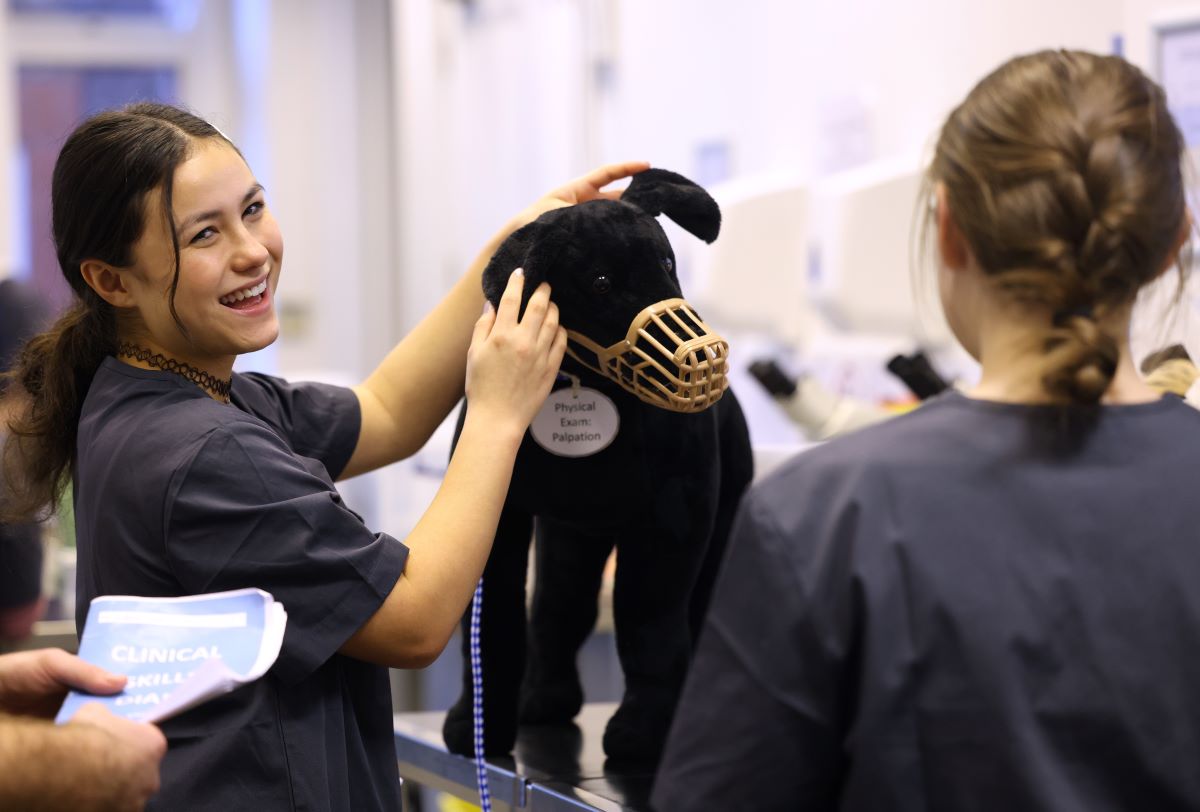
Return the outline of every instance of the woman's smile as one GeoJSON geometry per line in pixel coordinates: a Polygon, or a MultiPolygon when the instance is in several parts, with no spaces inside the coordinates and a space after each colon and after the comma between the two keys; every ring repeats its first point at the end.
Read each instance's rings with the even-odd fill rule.
{"type": "Polygon", "coordinates": [[[245,315],[256,315],[271,307],[271,295],[267,278],[265,274],[260,280],[223,296],[219,300],[222,305],[245,315]]]}

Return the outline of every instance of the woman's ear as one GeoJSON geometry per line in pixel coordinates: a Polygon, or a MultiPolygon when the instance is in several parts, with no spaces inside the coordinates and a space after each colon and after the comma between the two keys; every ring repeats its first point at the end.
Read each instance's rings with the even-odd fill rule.
{"type": "Polygon", "coordinates": [[[970,252],[966,241],[949,207],[947,190],[944,183],[939,182],[936,187],[935,194],[936,205],[935,216],[939,257],[943,265],[949,270],[961,270],[968,264],[970,252]]]}
{"type": "Polygon", "coordinates": [[[123,308],[134,306],[134,299],[126,287],[121,272],[112,266],[99,260],[87,259],[80,264],[80,273],[86,284],[103,300],[114,307],[123,308]]]}

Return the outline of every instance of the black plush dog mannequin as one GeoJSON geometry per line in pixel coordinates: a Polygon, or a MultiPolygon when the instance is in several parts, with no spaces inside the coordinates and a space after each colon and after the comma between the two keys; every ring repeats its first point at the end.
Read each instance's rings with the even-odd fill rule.
{"type": "MultiPolygon", "coordinates": [[[[493,549],[485,569],[481,637],[486,754],[502,756],[513,749],[518,724],[570,723],[584,701],[575,658],[594,626],[604,563],[615,546],[618,558],[614,597],[614,623],[625,684],[624,698],[605,730],[604,750],[614,760],[654,761],[659,756],[737,504],[752,475],[750,441],[744,417],[731,390],[684,413],[648,404],[614,380],[586,366],[587,351],[565,358],[556,391],[579,385],[602,394],[614,405],[620,424],[605,447],[580,457],[554,454],[527,432],[520,449],[493,549]],[[530,538],[536,534],[536,582],[528,623],[525,592],[530,538]]],[[[655,303],[682,298],[670,244],[654,217],[663,213],[691,233],[711,243],[719,231],[720,209],[704,190],[681,176],[660,169],[637,174],[620,201],[597,200],[549,212],[507,238],[484,271],[484,294],[495,305],[513,268],[524,268],[526,299],[541,281],[549,281],[563,326],[605,348],[624,340],[636,315],[655,303]]],[[[469,659],[469,611],[463,626],[463,693],[447,715],[443,734],[451,752],[473,755],[472,688],[469,659]]]]}

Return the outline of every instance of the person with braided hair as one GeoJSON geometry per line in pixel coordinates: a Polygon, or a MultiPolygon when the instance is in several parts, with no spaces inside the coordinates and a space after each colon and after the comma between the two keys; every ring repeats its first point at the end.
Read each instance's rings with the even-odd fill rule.
{"type": "Polygon", "coordinates": [[[1200,590],[1200,534],[1191,500],[1200,459],[1200,413],[1141,380],[1127,340],[1131,309],[1138,291],[1174,266],[1191,230],[1181,163],[1184,145],[1160,87],[1119,57],[1049,50],[1012,59],[982,80],[944,122],[927,179],[927,232],[935,238],[941,303],[956,338],[982,365],[976,386],[936,396],[914,412],[804,452],[753,487],[742,505],[655,784],[653,799],[658,810],[935,810],[1194,810],[1200,807],[1200,590]]]}

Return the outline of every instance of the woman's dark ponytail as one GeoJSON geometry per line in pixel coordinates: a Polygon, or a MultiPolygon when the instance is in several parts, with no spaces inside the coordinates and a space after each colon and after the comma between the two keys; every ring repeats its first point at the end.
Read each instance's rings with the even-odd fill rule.
{"type": "Polygon", "coordinates": [[[25,344],[10,375],[19,399],[17,409],[8,426],[10,436],[5,447],[5,476],[8,492],[4,507],[7,521],[33,518],[58,501],[67,482],[69,469],[74,457],[78,423],[84,398],[101,361],[115,350],[115,327],[111,308],[101,301],[97,304],[76,303],[47,330],[25,344]]]}

